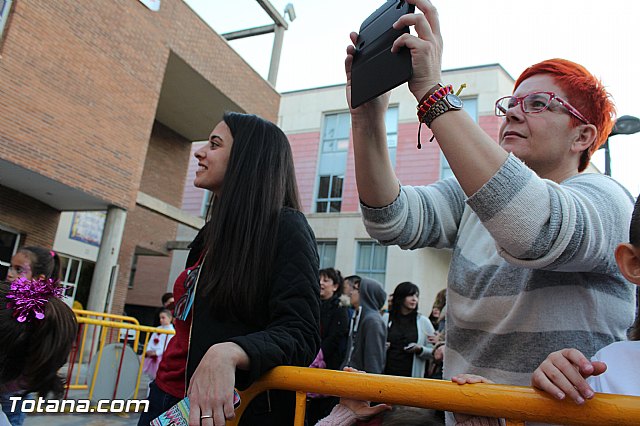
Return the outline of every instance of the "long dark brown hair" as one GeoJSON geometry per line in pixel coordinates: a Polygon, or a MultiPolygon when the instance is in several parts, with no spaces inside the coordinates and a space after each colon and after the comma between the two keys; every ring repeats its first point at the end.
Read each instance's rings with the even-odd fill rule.
{"type": "MultiPolygon", "coordinates": [[[[393,319],[401,314],[401,309],[404,303],[405,298],[412,295],[419,294],[419,287],[411,282],[403,282],[398,284],[394,290],[393,295],[392,303],[389,309],[390,318],[393,319]]],[[[416,308],[411,314],[413,315],[417,315],[418,309],[417,305],[416,308]]]]}
{"type": "Polygon", "coordinates": [[[0,325],[2,329],[0,336],[0,385],[4,385],[13,381],[17,380],[21,390],[38,393],[43,397],[51,391],[58,398],[64,389],[64,380],[56,373],[66,362],[76,336],[77,326],[75,314],[64,302],[56,297],[51,297],[45,307],[44,318],[40,320],[34,319],[20,323],[14,316],[13,310],[6,307],[9,301],[6,297],[9,291],[9,282],[0,282],[0,325]]]}
{"type": "Polygon", "coordinates": [[[274,124],[254,115],[226,112],[223,119],[234,137],[221,191],[219,196],[213,196],[209,208],[208,223],[205,239],[205,254],[202,274],[198,286],[210,303],[214,316],[220,318],[234,318],[251,323],[256,321],[255,309],[270,285],[277,239],[279,217],[283,207],[300,210],[293,158],[290,145],[284,133],[274,124]]]}

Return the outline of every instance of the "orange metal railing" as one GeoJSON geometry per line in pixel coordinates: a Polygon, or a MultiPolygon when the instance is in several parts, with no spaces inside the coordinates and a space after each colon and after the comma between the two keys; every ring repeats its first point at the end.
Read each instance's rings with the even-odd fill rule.
{"type": "MultiPolygon", "coordinates": [[[[277,367],[267,373],[246,390],[240,392],[242,403],[236,412],[236,420],[226,422],[230,426],[237,425],[243,412],[255,396],[268,389],[278,389],[296,392],[296,409],[295,426],[304,426],[306,394],[310,392],[385,403],[465,413],[481,416],[505,418],[508,425],[524,425],[524,421],[574,425],[640,425],[640,397],[606,394],[598,394],[580,407],[571,401],[558,401],[530,387],[482,384],[460,385],[448,381],[353,373],[301,367],[277,367]]],[[[75,348],[70,357],[68,377],[69,389],[87,389],[87,385],[72,384],[73,366],[81,364],[87,333],[87,326],[95,327],[94,336],[99,335],[94,356],[98,356],[97,363],[89,394],[91,400],[96,376],[99,370],[102,351],[114,330],[135,330],[135,349],[141,333],[147,333],[142,347],[147,345],[152,332],[173,334],[173,331],[138,325],[135,318],[87,311],[76,311],[80,328],[75,348]]],[[[137,400],[144,358],[143,350],[138,371],[133,399],[137,400]]],[[[124,336],[123,345],[127,345],[128,331],[124,336]]]]}
{"type": "Polygon", "coordinates": [[[304,421],[306,393],[310,392],[340,396],[371,401],[466,413],[481,416],[506,418],[508,425],[522,425],[527,421],[574,425],[640,425],[640,397],[606,394],[599,394],[580,407],[571,401],[557,401],[530,387],[482,384],[460,385],[448,381],[353,373],[301,367],[277,367],[266,374],[248,389],[240,393],[242,401],[234,421],[228,421],[226,425],[237,425],[244,409],[256,395],[268,389],[282,389],[296,392],[296,411],[295,426],[302,426],[304,421]]]}

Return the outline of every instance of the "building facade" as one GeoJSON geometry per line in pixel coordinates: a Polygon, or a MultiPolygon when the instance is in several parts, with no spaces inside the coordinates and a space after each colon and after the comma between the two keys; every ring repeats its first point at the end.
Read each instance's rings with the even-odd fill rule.
{"type": "MultiPolygon", "coordinates": [[[[412,281],[421,288],[420,300],[423,312],[428,312],[437,292],[445,287],[451,253],[444,250],[426,249],[404,251],[396,247],[383,247],[369,237],[362,223],[356,186],[349,113],[345,97],[345,85],[338,85],[283,93],[279,113],[279,124],[288,136],[293,149],[299,187],[304,210],[317,238],[322,267],[336,267],[345,275],[357,274],[373,277],[384,283],[387,292],[391,293],[397,284],[404,281],[412,281]]],[[[386,116],[388,146],[397,176],[402,184],[425,185],[453,175],[436,142],[428,143],[432,135],[425,125],[422,129],[422,149],[417,149],[418,122],[416,115],[416,101],[405,84],[392,91],[389,109],[386,116]]],[[[455,89],[467,84],[460,95],[465,105],[464,109],[496,141],[501,120],[494,115],[494,101],[512,91],[514,80],[499,64],[490,65],[443,71],[443,82],[453,85],[455,89]]]]}
{"type": "Polygon", "coordinates": [[[204,140],[226,110],[255,113],[275,121],[281,96],[181,0],[163,0],[158,11],[151,10],[138,0],[118,0],[102,2],[87,0],[45,2],[34,0],[2,0],[0,10],[0,278],[5,276],[12,255],[20,245],[37,245],[54,248],[63,258],[63,280],[71,284],[69,292],[88,309],[121,313],[124,305],[156,307],[168,286],[173,246],[179,232],[178,225],[195,230],[203,224],[202,219],[182,212],[183,189],[193,140],[204,140]]]}

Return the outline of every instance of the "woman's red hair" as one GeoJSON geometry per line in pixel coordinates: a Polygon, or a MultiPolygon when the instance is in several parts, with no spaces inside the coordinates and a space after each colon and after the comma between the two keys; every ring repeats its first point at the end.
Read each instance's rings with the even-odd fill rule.
{"type": "MultiPolygon", "coordinates": [[[[514,91],[526,79],[538,74],[550,74],[556,83],[565,92],[567,99],[575,108],[581,112],[590,123],[596,126],[598,132],[595,142],[581,155],[578,171],[582,172],[588,165],[592,154],[605,143],[615,123],[616,110],[610,96],[601,82],[582,66],[573,62],[563,59],[550,59],[528,67],[519,77],[515,84],[514,91]]],[[[575,117],[571,115],[573,127],[583,123],[575,117]]]]}

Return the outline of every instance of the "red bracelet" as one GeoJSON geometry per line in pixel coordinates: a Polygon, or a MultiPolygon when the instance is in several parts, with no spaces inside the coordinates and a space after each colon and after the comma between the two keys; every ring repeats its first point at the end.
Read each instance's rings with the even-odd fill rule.
{"type": "Polygon", "coordinates": [[[426,94],[416,108],[418,109],[417,115],[420,123],[422,123],[425,116],[428,110],[440,99],[448,94],[453,92],[453,88],[451,84],[438,89],[430,95],[427,98],[426,94]]]}

